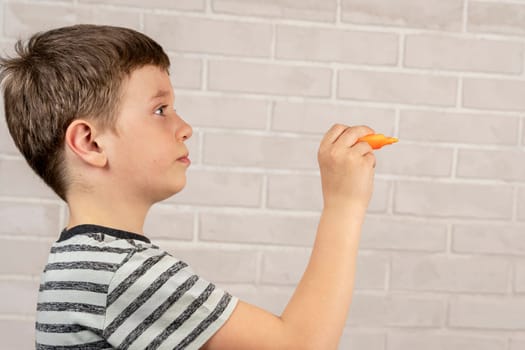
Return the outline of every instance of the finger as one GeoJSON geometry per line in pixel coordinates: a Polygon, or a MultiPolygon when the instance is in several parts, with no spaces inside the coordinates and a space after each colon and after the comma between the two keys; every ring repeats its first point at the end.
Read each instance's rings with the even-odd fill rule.
{"type": "Polygon", "coordinates": [[[350,128],[350,126],[342,124],[334,124],[326,133],[324,137],[322,142],[329,143],[334,143],[346,129],[350,128]]]}
{"type": "Polygon", "coordinates": [[[354,151],[361,155],[365,155],[368,153],[373,153],[373,148],[366,142],[357,142],[350,148],[354,151]]]}
{"type": "Polygon", "coordinates": [[[357,126],[350,128],[346,129],[341,135],[338,140],[341,144],[341,146],[346,147],[352,147],[357,142],[359,138],[374,133],[374,130],[367,126],[357,126]]]}
{"type": "Polygon", "coordinates": [[[331,146],[338,138],[349,126],[341,124],[334,124],[325,134],[322,140],[321,141],[319,149],[320,151],[325,150],[331,147],[331,146]]]}

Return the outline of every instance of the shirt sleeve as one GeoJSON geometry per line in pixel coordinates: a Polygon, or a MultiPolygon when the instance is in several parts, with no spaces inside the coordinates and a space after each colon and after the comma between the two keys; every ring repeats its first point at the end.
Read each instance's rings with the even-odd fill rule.
{"type": "Polygon", "coordinates": [[[151,350],[159,348],[164,349],[199,349],[225,323],[233,311],[238,301],[235,297],[195,274],[188,265],[165,252],[155,249],[148,249],[141,252],[136,252],[118,268],[108,288],[106,315],[103,332],[104,337],[115,349],[130,349],[151,350]]]}

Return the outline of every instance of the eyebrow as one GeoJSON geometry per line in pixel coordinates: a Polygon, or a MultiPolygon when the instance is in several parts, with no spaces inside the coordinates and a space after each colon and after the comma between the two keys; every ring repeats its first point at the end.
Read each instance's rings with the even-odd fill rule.
{"type": "Polygon", "coordinates": [[[151,97],[151,100],[162,97],[165,97],[170,95],[170,92],[166,90],[158,90],[155,95],[151,97]]]}

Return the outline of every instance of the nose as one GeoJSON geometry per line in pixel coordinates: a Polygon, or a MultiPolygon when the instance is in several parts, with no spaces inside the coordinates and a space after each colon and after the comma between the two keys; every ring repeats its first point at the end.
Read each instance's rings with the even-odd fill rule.
{"type": "Polygon", "coordinates": [[[193,132],[193,131],[192,127],[177,114],[177,116],[180,121],[181,122],[176,124],[178,124],[176,130],[176,138],[177,140],[181,140],[183,142],[187,140],[192,136],[193,132]]]}

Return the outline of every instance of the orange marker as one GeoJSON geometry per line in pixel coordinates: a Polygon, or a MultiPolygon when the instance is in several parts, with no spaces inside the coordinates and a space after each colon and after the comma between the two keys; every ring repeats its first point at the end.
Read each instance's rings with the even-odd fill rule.
{"type": "Polygon", "coordinates": [[[379,149],[385,145],[389,145],[393,143],[398,142],[398,139],[394,137],[386,137],[385,135],[381,134],[372,134],[365,136],[358,139],[358,142],[366,142],[374,149],[379,149]]]}

